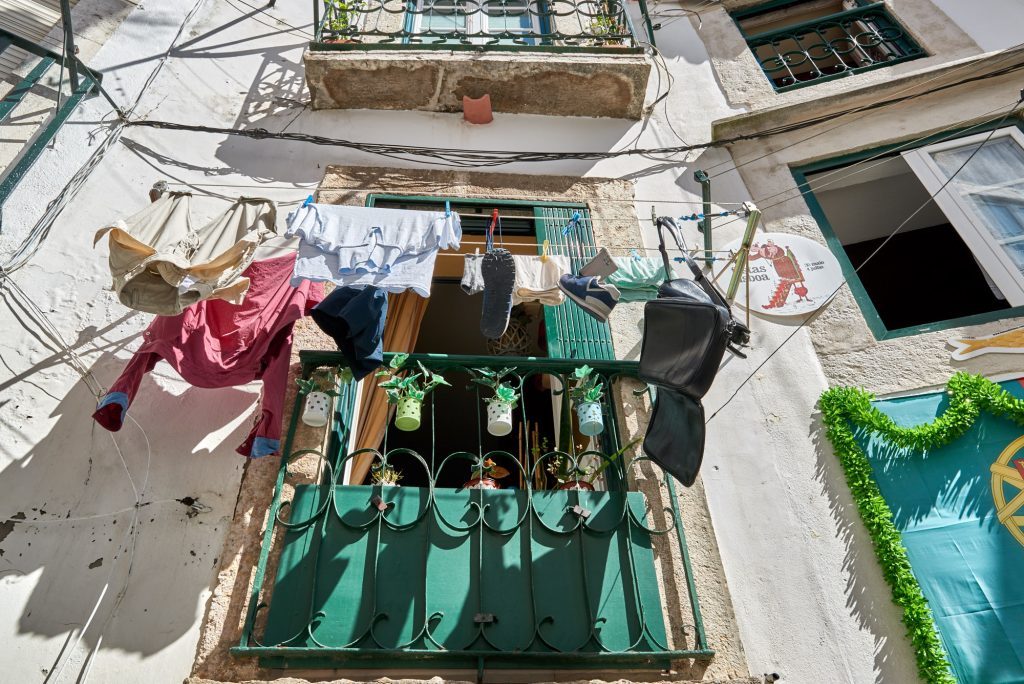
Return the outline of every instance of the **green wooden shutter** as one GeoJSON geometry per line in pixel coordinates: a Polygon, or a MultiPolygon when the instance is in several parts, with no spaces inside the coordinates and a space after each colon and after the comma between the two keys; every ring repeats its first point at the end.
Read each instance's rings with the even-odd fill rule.
{"type": "MultiPolygon", "coordinates": [[[[548,355],[553,358],[601,359],[615,359],[609,324],[598,321],[572,301],[567,301],[558,307],[545,306],[545,324],[548,343],[548,355]]],[[[569,256],[574,274],[597,254],[593,228],[589,211],[583,207],[542,207],[536,207],[538,245],[542,244],[545,239],[549,240],[551,254],[569,256]],[[581,218],[579,225],[571,229],[568,234],[563,234],[563,230],[577,210],[581,218]]]]}

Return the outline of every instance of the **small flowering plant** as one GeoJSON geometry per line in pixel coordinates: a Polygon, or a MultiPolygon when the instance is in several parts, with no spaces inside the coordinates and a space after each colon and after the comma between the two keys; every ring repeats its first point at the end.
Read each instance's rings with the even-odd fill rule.
{"type": "Polygon", "coordinates": [[[331,397],[339,397],[338,386],[352,381],[353,377],[351,370],[346,367],[339,371],[334,368],[318,369],[309,379],[297,378],[296,382],[302,395],[307,395],[312,392],[321,392],[331,397]]]}

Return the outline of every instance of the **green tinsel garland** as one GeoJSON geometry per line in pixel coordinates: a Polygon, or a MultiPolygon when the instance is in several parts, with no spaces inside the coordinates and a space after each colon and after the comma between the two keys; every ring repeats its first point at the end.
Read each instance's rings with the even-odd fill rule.
{"type": "Polygon", "coordinates": [[[914,575],[891,512],[876,483],[869,460],[855,439],[850,425],[879,434],[895,446],[917,451],[930,450],[944,446],[961,437],[975,422],[983,410],[1024,426],[1024,401],[1017,399],[986,378],[961,372],[954,375],[946,387],[951,401],[946,411],[931,423],[909,428],[899,428],[893,420],[871,405],[875,395],[861,389],[840,387],[827,390],[818,401],[827,435],[842,467],[861,516],[871,536],[877,556],[895,603],[903,609],[903,620],[915,649],[919,673],[924,681],[931,683],[956,684],[926,600],[914,575]]]}

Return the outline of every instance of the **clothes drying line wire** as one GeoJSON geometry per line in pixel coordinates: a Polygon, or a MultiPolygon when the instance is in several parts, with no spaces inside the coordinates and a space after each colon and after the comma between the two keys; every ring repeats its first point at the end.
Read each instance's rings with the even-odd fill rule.
{"type": "MultiPolygon", "coordinates": [[[[733,391],[725,402],[718,407],[704,423],[709,423],[727,407],[736,397],[742,388],[767,364],[803,329],[818,318],[832,300],[849,282],[845,275],[841,282],[825,299],[817,310],[808,316],[786,336],[780,344],[745,377],[733,391]]],[[[936,197],[946,189],[992,138],[1000,126],[995,126],[988,135],[944,182],[941,186],[891,232],[867,257],[853,272],[858,273],[911,221],[934,201],[936,197]]],[[[1005,122],[1020,106],[1024,99],[1022,94],[1022,100],[1017,102],[1004,114],[1000,123],[1005,122]]]]}

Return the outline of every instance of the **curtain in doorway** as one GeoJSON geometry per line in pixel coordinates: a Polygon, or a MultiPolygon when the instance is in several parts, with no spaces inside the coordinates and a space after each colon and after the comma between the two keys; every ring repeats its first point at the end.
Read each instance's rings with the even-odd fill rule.
{"type": "MultiPolygon", "coordinates": [[[[416,345],[421,325],[429,300],[409,291],[396,295],[389,295],[388,312],[383,338],[383,349],[388,352],[412,352],[416,345]]],[[[357,426],[355,450],[378,447],[383,439],[389,419],[393,412],[393,407],[388,405],[386,393],[377,386],[377,380],[371,375],[364,380],[357,426]]],[[[360,455],[353,461],[350,484],[363,484],[373,459],[372,452],[360,455]]]]}

